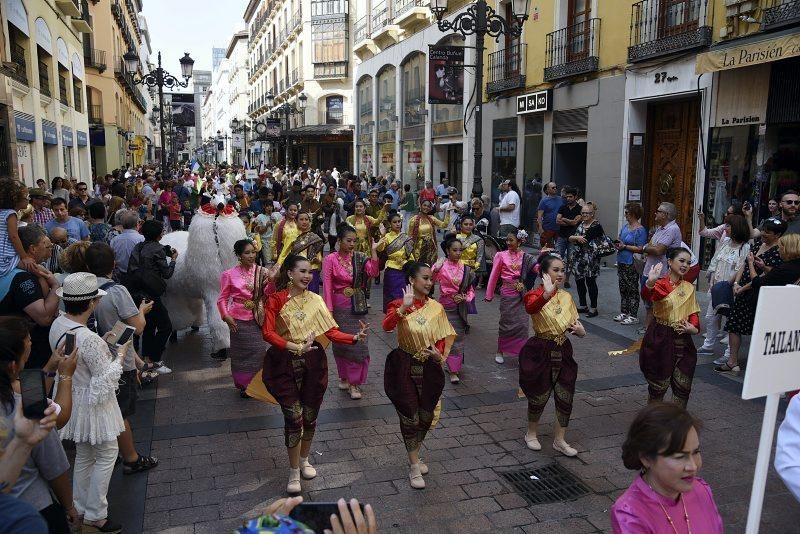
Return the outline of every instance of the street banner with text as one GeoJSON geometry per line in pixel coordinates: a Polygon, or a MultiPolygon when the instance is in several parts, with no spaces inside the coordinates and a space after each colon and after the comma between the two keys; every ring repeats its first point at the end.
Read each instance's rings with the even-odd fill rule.
{"type": "Polygon", "coordinates": [[[429,84],[429,90],[428,103],[435,104],[462,104],[464,88],[464,48],[455,46],[445,46],[429,45],[429,64],[428,68],[429,84]]]}

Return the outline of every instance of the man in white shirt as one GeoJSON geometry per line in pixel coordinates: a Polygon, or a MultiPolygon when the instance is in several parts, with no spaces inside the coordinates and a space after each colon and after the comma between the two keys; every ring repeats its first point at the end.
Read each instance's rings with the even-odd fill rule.
{"type": "Polygon", "coordinates": [[[499,236],[504,237],[510,233],[516,233],[520,223],[521,201],[519,195],[515,190],[511,188],[511,180],[504,180],[500,185],[502,196],[498,209],[499,213],[499,236]]]}
{"type": "Polygon", "coordinates": [[[800,395],[796,395],[789,403],[784,420],[778,431],[774,463],[776,470],[787,487],[798,501],[800,501],[800,395]]]}

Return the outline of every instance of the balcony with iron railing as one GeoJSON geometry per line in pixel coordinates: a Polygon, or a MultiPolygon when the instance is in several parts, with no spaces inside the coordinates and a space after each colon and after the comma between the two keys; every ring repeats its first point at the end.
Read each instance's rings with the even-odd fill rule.
{"type": "Polygon", "coordinates": [[[372,33],[377,34],[381,33],[385,27],[392,23],[392,12],[391,10],[392,4],[391,0],[383,0],[375,5],[372,15],[372,33]]]}
{"type": "Polygon", "coordinates": [[[122,8],[118,1],[119,0],[114,0],[111,4],[111,11],[112,15],[117,22],[121,26],[125,24],[124,16],[122,8]]]}
{"type": "Polygon", "coordinates": [[[101,74],[106,68],[105,50],[100,50],[91,48],[84,50],[84,62],[86,67],[97,69],[101,74]]]}
{"type": "Polygon", "coordinates": [[[712,31],[708,0],[685,0],[670,3],[663,0],[642,0],[632,5],[630,37],[630,44],[628,48],[628,61],[633,62],[647,60],[669,54],[687,51],[711,45],[712,31]]]}
{"type": "Polygon", "coordinates": [[[544,80],[551,81],[597,71],[599,64],[600,18],[593,18],[547,34],[545,46],[545,57],[544,80]]]}
{"type": "Polygon", "coordinates": [[[516,44],[489,54],[488,69],[488,81],[486,89],[487,94],[497,93],[513,89],[524,88],[526,84],[525,66],[526,44],[516,44]]]}
{"type": "Polygon", "coordinates": [[[77,16],[71,17],[71,23],[76,30],[81,33],[92,33],[92,29],[90,24],[88,3],[87,0],[81,0],[81,13],[77,16]]]}
{"type": "Polygon", "coordinates": [[[311,0],[311,15],[312,19],[320,18],[337,17],[348,14],[349,0],[311,0]]]}
{"type": "Polygon", "coordinates": [[[11,77],[22,84],[28,85],[27,72],[27,64],[25,56],[25,49],[16,43],[11,44],[10,58],[12,63],[14,63],[16,68],[11,71],[11,77]]]}
{"type": "Polygon", "coordinates": [[[51,96],[49,75],[48,66],[45,62],[38,62],[39,79],[39,83],[40,93],[44,95],[49,97],[51,96]]]}
{"type": "Polygon", "coordinates": [[[102,124],[102,105],[87,105],[88,111],[88,120],[90,124],[102,124]]]}
{"type": "Polygon", "coordinates": [[[429,8],[425,5],[429,2],[421,0],[397,0],[394,4],[394,23],[398,25],[402,28],[409,28],[429,21],[429,8]]]}
{"type": "Polygon", "coordinates": [[[359,43],[360,43],[369,39],[371,32],[371,24],[370,26],[371,19],[370,15],[365,15],[356,22],[354,29],[354,41],[357,47],[359,43]]]}
{"type": "Polygon", "coordinates": [[[765,5],[762,12],[763,14],[762,29],[767,30],[771,30],[783,27],[800,22],[800,0],[761,0],[765,5]]]}
{"type": "Polygon", "coordinates": [[[314,79],[339,79],[348,77],[348,61],[340,61],[338,62],[330,62],[314,63],[314,79]]]}
{"type": "Polygon", "coordinates": [[[80,9],[77,0],[55,0],[56,6],[65,16],[76,17],[80,15],[80,9]]]}
{"type": "Polygon", "coordinates": [[[301,76],[300,69],[298,68],[294,68],[291,73],[291,85],[293,86],[301,82],[301,76]]]}

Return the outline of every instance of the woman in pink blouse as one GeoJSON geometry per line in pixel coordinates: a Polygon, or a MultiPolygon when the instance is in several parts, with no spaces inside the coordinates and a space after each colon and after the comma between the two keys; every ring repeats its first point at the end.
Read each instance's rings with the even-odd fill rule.
{"type": "Polygon", "coordinates": [[[239,259],[239,265],[222,273],[220,283],[220,290],[217,305],[222,320],[228,324],[230,331],[230,348],[228,352],[231,359],[231,372],[235,387],[239,389],[242,397],[247,398],[246,389],[255,374],[261,369],[266,348],[261,333],[261,327],[256,319],[256,313],[263,323],[263,296],[270,291],[266,288],[277,271],[278,265],[271,271],[255,264],[257,254],[253,243],[247,238],[234,243],[234,251],[239,259]]]}
{"type": "Polygon", "coordinates": [[[630,427],[622,451],[623,462],[626,468],[641,472],[624,494],[617,499],[610,512],[613,531],[617,534],[684,534],[688,533],[723,534],[723,524],[709,485],[697,475],[702,465],[698,432],[699,422],[684,409],[673,403],[653,403],[644,408],[636,417],[630,427]]]}
{"type": "Polygon", "coordinates": [[[464,337],[469,331],[468,315],[477,313],[474,301],[474,291],[472,284],[474,277],[474,271],[462,262],[463,243],[452,234],[448,234],[442,244],[442,248],[448,258],[441,258],[432,266],[433,280],[440,286],[440,296],[439,301],[446,313],[447,317],[457,336],[447,357],[447,365],[450,376],[450,382],[455,384],[460,382],[459,374],[464,360],[464,337]]]}
{"type": "Polygon", "coordinates": [[[507,250],[494,255],[492,270],[486,290],[485,299],[488,303],[493,299],[498,279],[502,279],[499,329],[498,334],[498,347],[495,361],[499,364],[504,363],[504,354],[517,356],[529,338],[528,331],[529,317],[524,308],[522,297],[526,290],[525,280],[533,270],[536,264],[536,257],[521,250],[521,245],[527,237],[527,233],[523,229],[516,232],[510,232],[506,237],[507,250]]]}
{"type": "MultiPolygon", "coordinates": [[[[365,254],[355,251],[356,239],[356,229],[346,223],[342,223],[336,227],[338,239],[338,251],[332,252],[324,258],[322,267],[323,297],[328,309],[332,314],[339,328],[344,331],[349,331],[350,327],[360,328],[362,316],[368,313],[365,290],[368,278],[376,278],[379,274],[379,265],[377,253],[377,243],[371,243],[372,257],[368,259],[365,254]]],[[[339,390],[349,390],[350,398],[356,400],[362,397],[360,386],[366,382],[370,358],[367,344],[343,345],[334,343],[333,350],[339,376],[339,390]]]]}

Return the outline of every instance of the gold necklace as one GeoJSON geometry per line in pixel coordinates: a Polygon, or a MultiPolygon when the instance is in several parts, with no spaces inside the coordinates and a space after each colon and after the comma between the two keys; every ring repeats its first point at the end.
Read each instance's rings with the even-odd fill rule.
{"type": "MultiPolygon", "coordinates": [[[[659,498],[660,494],[654,490],[650,484],[645,481],[652,491],[658,495],[656,499],[659,505],[666,517],[672,529],[675,534],[680,534],[675,525],[673,520],[661,502],[659,498]]],[[[682,494],[679,493],[679,499],[678,499],[681,503],[683,508],[684,518],[687,528],[687,533],[691,534],[691,529],[690,522],[688,514],[685,503],[683,499],[682,494]]]]}
{"type": "Polygon", "coordinates": [[[350,258],[346,259],[343,257],[341,253],[336,253],[336,257],[339,263],[348,273],[352,275],[353,271],[352,263],[350,258]]]}
{"type": "Polygon", "coordinates": [[[240,274],[244,282],[244,288],[253,293],[254,287],[255,269],[253,268],[251,274],[250,269],[246,269],[240,264],[239,266],[240,274]]]}
{"type": "Polygon", "coordinates": [[[307,298],[307,291],[303,290],[302,292],[294,297],[290,298],[286,305],[291,304],[296,310],[292,313],[292,317],[298,321],[302,322],[306,318],[306,314],[302,307],[306,304],[307,298]]]}

